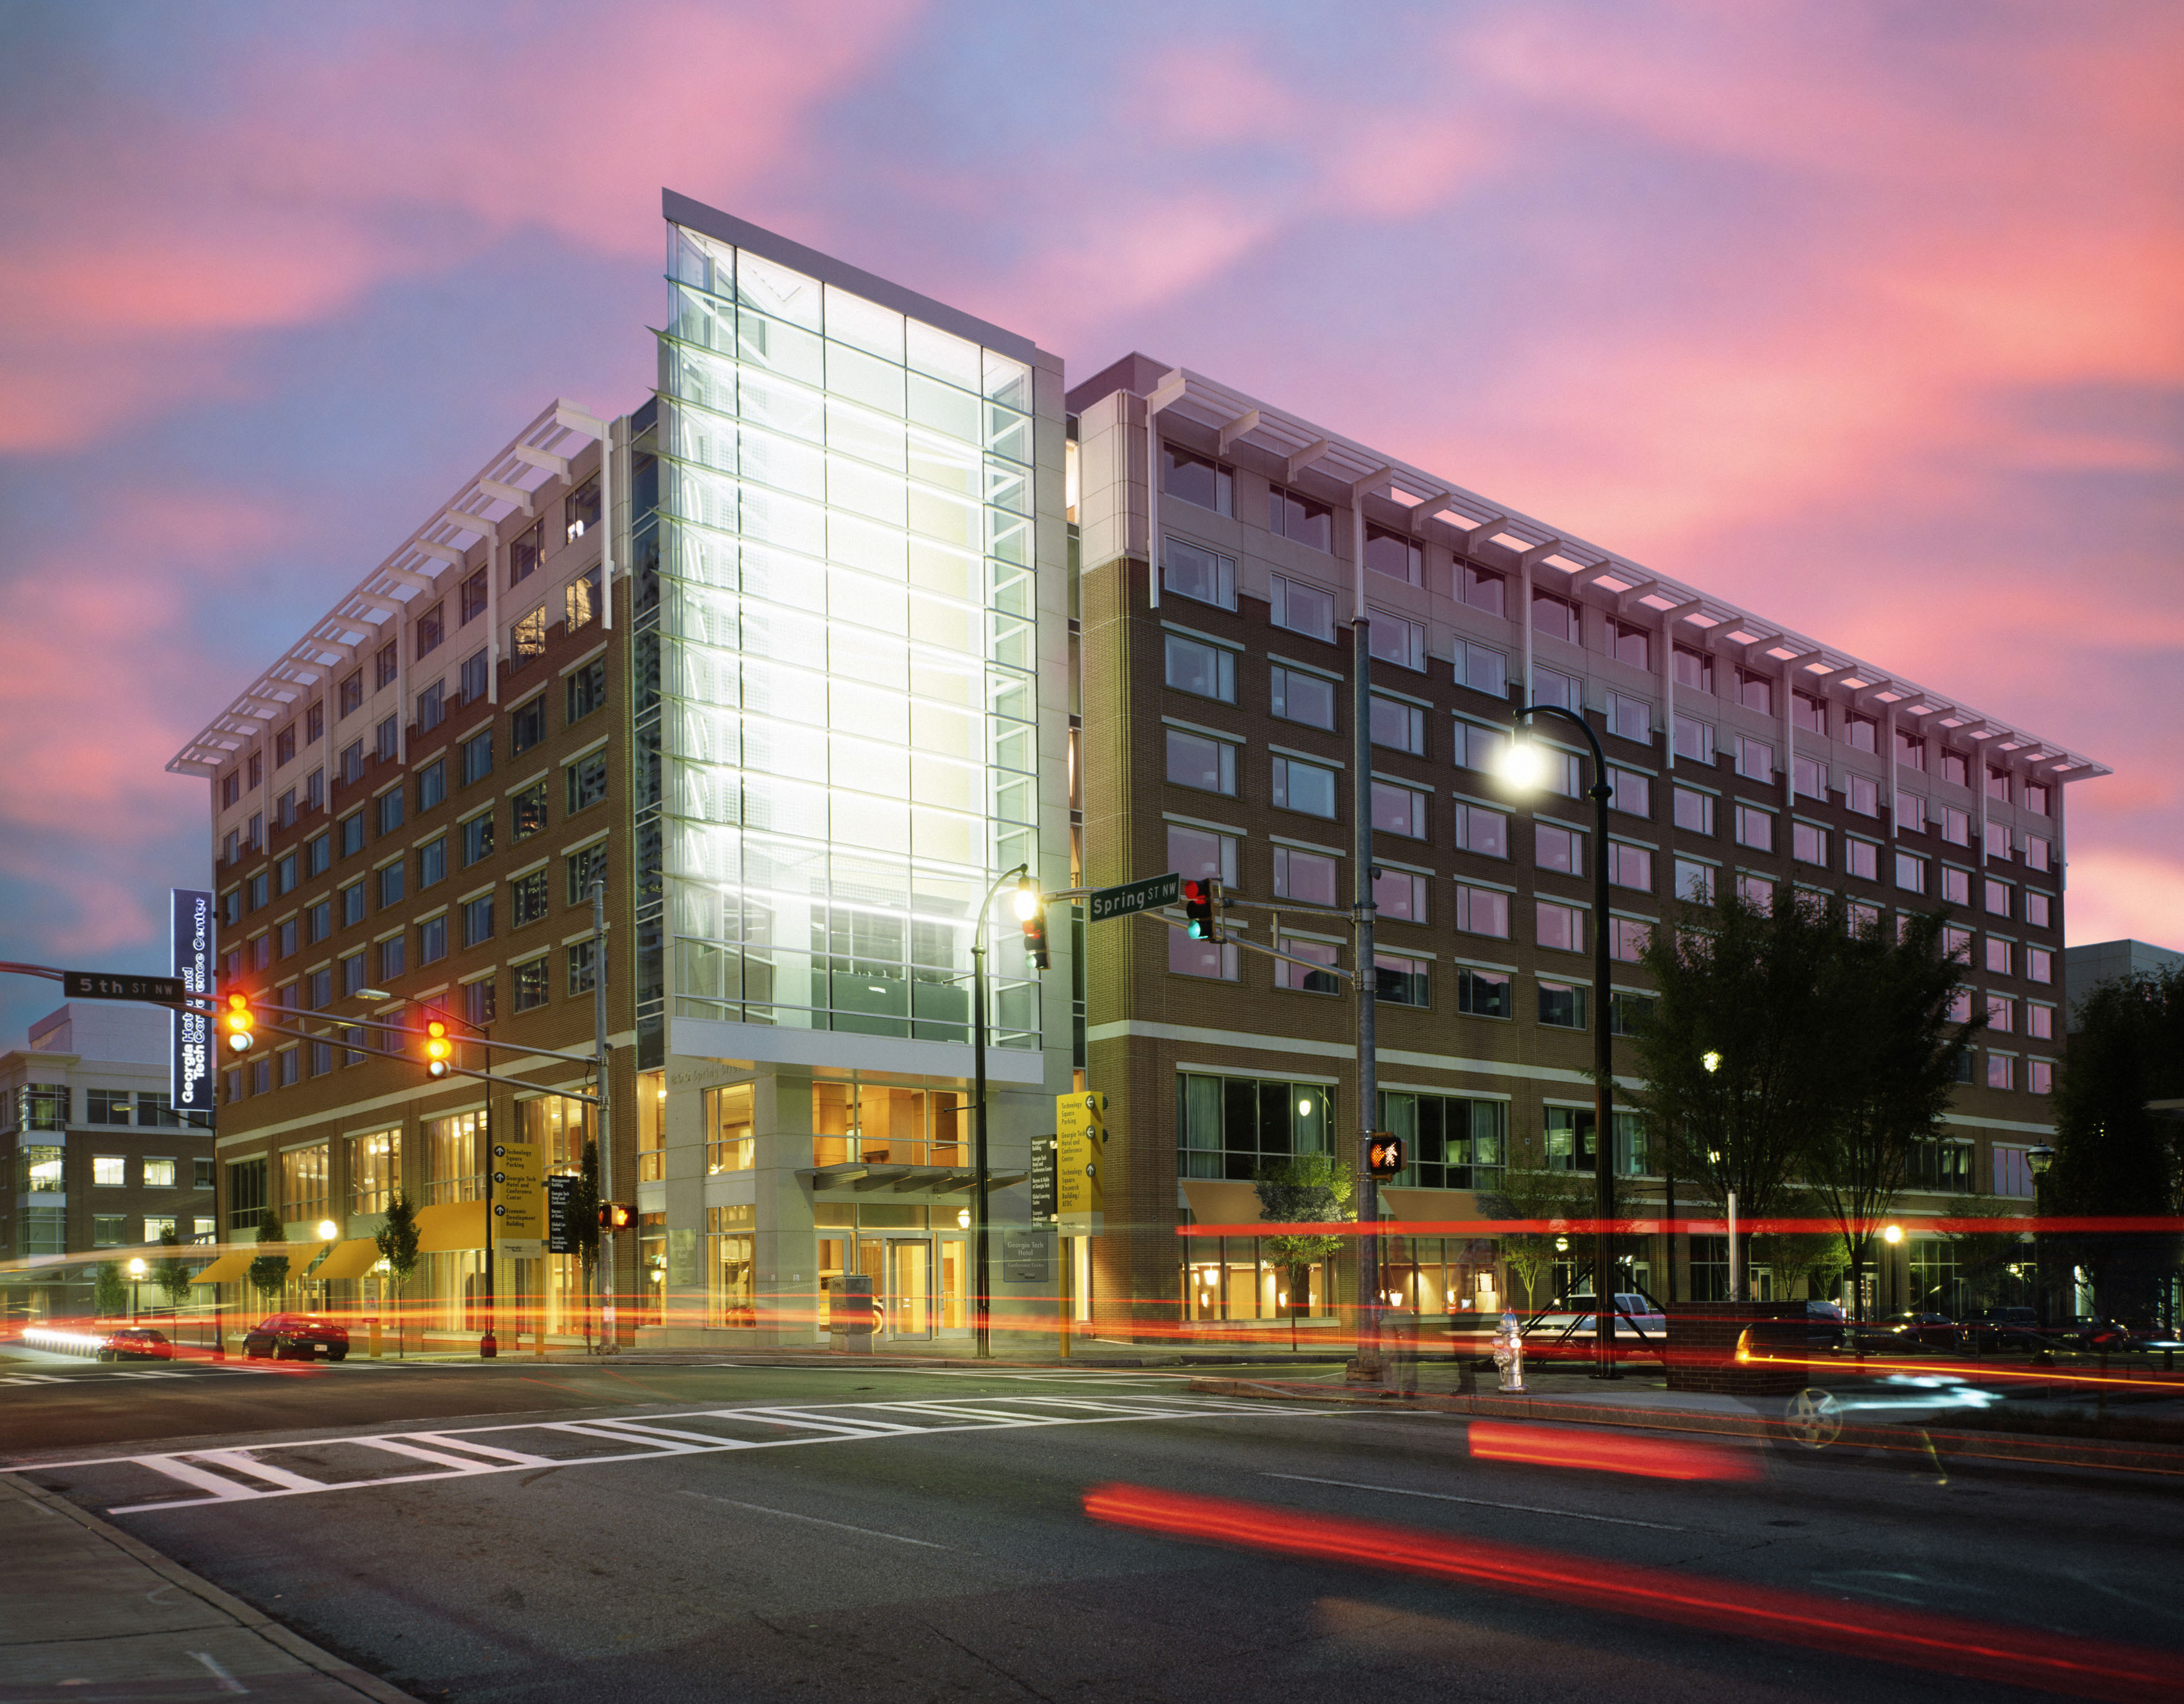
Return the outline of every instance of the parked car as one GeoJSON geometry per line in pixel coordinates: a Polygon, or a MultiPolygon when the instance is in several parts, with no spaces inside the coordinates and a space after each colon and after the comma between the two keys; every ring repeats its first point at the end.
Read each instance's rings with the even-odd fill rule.
{"type": "Polygon", "coordinates": [[[106,1332],[96,1357],[101,1360],[118,1360],[125,1359],[172,1360],[173,1346],[163,1332],[153,1327],[125,1327],[106,1332]]]}
{"type": "Polygon", "coordinates": [[[2143,1351],[2159,1346],[2153,1335],[2115,1320],[2081,1317],[2051,1335],[2071,1347],[2094,1353],[2143,1351]]]}
{"type": "MultiPolygon", "coordinates": [[[[1958,1348],[1977,1358],[1992,1355],[2023,1354],[2037,1356],[2050,1355],[2059,1344],[2028,1321],[1972,1318],[1960,1327],[1958,1348]]],[[[2031,1311],[2013,1310],[1985,1311],[2031,1311]]]]}
{"type": "MultiPolygon", "coordinates": [[[[1594,1296],[1585,1293],[1568,1298],[1563,1307],[1541,1316],[1527,1334],[1531,1340],[1549,1341],[1563,1338],[1566,1332],[1571,1340],[1591,1340],[1596,1333],[1596,1316],[1591,1310],[1594,1296]]],[[[1665,1339],[1666,1318],[1642,1293],[1618,1293],[1615,1328],[1618,1338],[1658,1344],[1665,1339]]]]}
{"type": "Polygon", "coordinates": [[[1861,1344],[1869,1352],[1912,1349],[1952,1349],[1958,1346],[1961,1332],[1956,1322],[1942,1314],[1915,1310],[1896,1313],[1869,1323],[1860,1330],[1861,1344]]]}
{"type": "Polygon", "coordinates": [[[1972,1310],[1965,1314],[1964,1322],[1966,1326],[1985,1324],[2003,1324],[2031,1328],[2036,1327],[2036,1315],[2031,1306],[1985,1306],[1972,1310]]]}
{"type": "Polygon", "coordinates": [[[291,1314],[269,1316],[243,1338],[244,1357],[313,1360],[322,1349],[328,1360],[344,1360],[349,1349],[347,1327],[323,1316],[291,1314]]]}

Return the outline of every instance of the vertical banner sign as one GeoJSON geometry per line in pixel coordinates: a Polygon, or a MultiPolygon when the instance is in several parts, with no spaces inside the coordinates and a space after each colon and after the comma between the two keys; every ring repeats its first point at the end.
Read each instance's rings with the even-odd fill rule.
{"type": "MultiPolygon", "coordinates": [[[[180,980],[186,993],[209,1000],[214,992],[214,895],[210,891],[170,889],[172,974],[180,980]]],[[[171,1016],[170,1092],[172,1107],[177,1114],[202,1113],[209,1123],[214,1102],[210,1017],[206,1010],[177,1008],[171,1016]]]]}
{"type": "Polygon", "coordinates": [[[492,1148],[493,1234],[499,1259],[536,1259],[540,1256],[546,1223],[545,1182],[538,1144],[496,1142],[492,1148]]]}
{"type": "Polygon", "coordinates": [[[1106,1133],[1104,1123],[1106,1099],[1105,1093],[1088,1091],[1056,1097],[1056,1178],[1057,1226],[1064,1235],[1099,1235],[1104,1229],[1104,1173],[1106,1133]]]}
{"type": "Polygon", "coordinates": [[[567,1254],[579,1253],[574,1215],[574,1198],[580,1180],[573,1176],[557,1175],[546,1179],[547,1215],[547,1254],[567,1254]]]}

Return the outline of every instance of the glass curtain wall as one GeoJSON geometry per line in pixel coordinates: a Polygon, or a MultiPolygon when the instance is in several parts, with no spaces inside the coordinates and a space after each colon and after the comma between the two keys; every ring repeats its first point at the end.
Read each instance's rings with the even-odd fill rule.
{"type": "MultiPolygon", "coordinates": [[[[658,453],[660,798],[674,1012],[684,1016],[955,1042],[968,1040],[968,935],[987,886],[1000,871],[1035,858],[1037,732],[1031,371],[1016,360],[673,224],[669,226],[670,328],[661,335],[658,453]]],[[[994,1043],[1038,1046],[1039,995],[1011,919],[994,919],[994,1043]]]]}

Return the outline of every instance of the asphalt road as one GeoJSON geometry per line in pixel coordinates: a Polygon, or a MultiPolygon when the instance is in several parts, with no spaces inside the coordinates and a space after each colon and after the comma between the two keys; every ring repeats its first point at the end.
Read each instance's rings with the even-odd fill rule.
{"type": "Polygon", "coordinates": [[[1533,1430],[1515,1454],[1455,1416],[1330,1413],[1191,1396],[1184,1378],[1157,1372],[508,1364],[142,1375],[91,1367],[0,1389],[0,1447],[31,1479],[70,1496],[337,1652],[426,1699],[515,1701],[878,1699],[1265,1701],[1367,1691],[1376,1699],[1992,1699],[2044,1694],[1935,1672],[1968,1623],[2036,1651],[2134,1647],[2184,1653],[2184,1615],[2171,1590],[2184,1484],[2058,1475],[1964,1474],[1948,1465],[1701,1444],[1689,1471],[1742,1476],[1671,1481],[1571,1464],[1663,1437],[1587,1427],[1533,1430]],[[1418,1555],[1527,1558],[1493,1584],[1327,1555],[1320,1517],[1393,1527],[1418,1555]],[[1087,1492],[1112,1484],[1251,1506],[1215,1534],[1194,1514],[1160,1532],[1089,1517],[1087,1492]],[[1810,1612],[1797,1643],[1687,1607],[1719,1583],[1755,1606],[1778,1591],[1810,1612]],[[1880,1640],[1909,1624],[1947,1632],[1915,1664],[1873,1658],[1880,1640]]]}

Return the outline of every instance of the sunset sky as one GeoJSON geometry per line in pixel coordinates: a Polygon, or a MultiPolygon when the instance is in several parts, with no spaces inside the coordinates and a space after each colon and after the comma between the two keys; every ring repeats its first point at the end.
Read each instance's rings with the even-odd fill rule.
{"type": "MultiPolygon", "coordinates": [[[[554,395],[618,413],[644,400],[663,301],[660,189],[669,186],[1036,338],[1084,377],[1131,349],[1194,367],[2092,757],[2116,773],[2069,789],[2069,937],[2184,943],[2184,5],[2146,0],[1367,4],[714,3],[335,5],[13,3],[0,12],[0,570],[8,614],[0,684],[0,958],[164,971],[165,890],[209,880],[205,785],[162,766],[232,695],[554,395]]],[[[53,986],[2,978],[0,1048],[58,1000],[53,986]]]]}

